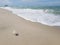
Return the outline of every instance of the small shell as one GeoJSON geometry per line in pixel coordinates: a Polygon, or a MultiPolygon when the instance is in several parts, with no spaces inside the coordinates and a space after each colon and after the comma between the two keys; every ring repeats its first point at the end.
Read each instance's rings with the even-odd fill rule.
{"type": "Polygon", "coordinates": [[[15,36],[19,36],[19,34],[14,30],[13,29],[13,33],[15,36]]]}

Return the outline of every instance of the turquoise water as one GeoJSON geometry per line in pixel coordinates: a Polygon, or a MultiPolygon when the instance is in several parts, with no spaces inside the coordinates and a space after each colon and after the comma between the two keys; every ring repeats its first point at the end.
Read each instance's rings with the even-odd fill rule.
{"type": "Polygon", "coordinates": [[[45,9],[49,10],[46,12],[55,14],[60,15],[60,6],[9,6],[13,8],[24,9],[33,9],[37,10],[42,9],[47,10],[45,9]]]}

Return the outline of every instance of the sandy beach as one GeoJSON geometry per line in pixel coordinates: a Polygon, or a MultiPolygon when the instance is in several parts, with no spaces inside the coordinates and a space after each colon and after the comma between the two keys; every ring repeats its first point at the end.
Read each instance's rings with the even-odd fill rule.
{"type": "Polygon", "coordinates": [[[52,27],[40,24],[41,23],[37,23],[35,22],[36,23],[29,21],[28,21],[20,17],[19,17],[11,12],[3,9],[0,9],[0,45],[60,45],[60,27],[52,27]],[[14,33],[14,31],[20,35],[16,36],[14,33]]]}

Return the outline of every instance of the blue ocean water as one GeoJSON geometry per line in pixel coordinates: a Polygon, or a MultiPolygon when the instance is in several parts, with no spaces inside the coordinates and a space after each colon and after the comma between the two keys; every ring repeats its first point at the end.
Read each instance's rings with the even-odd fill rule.
{"type": "Polygon", "coordinates": [[[13,6],[9,7],[0,7],[7,10],[12,11],[12,13],[16,14],[16,15],[21,17],[25,19],[30,21],[39,23],[50,26],[60,26],[60,6],[44,6],[32,7],[20,7],[13,6]]]}
{"type": "Polygon", "coordinates": [[[37,10],[41,9],[48,10],[48,13],[59,14],[60,14],[60,6],[11,6],[9,7],[20,9],[33,9],[37,10]]]}

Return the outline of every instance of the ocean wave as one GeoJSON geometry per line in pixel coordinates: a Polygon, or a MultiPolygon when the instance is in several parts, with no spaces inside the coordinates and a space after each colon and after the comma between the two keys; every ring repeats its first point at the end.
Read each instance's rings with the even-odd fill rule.
{"type": "Polygon", "coordinates": [[[36,9],[37,10],[33,9],[20,9],[9,7],[0,7],[7,10],[12,11],[12,13],[16,14],[16,15],[21,17],[27,20],[34,22],[42,23],[42,24],[50,26],[60,26],[60,15],[56,15],[58,14],[55,15],[54,13],[48,13],[50,12],[54,12],[54,10],[46,9],[38,9],[40,10],[36,9]]]}

